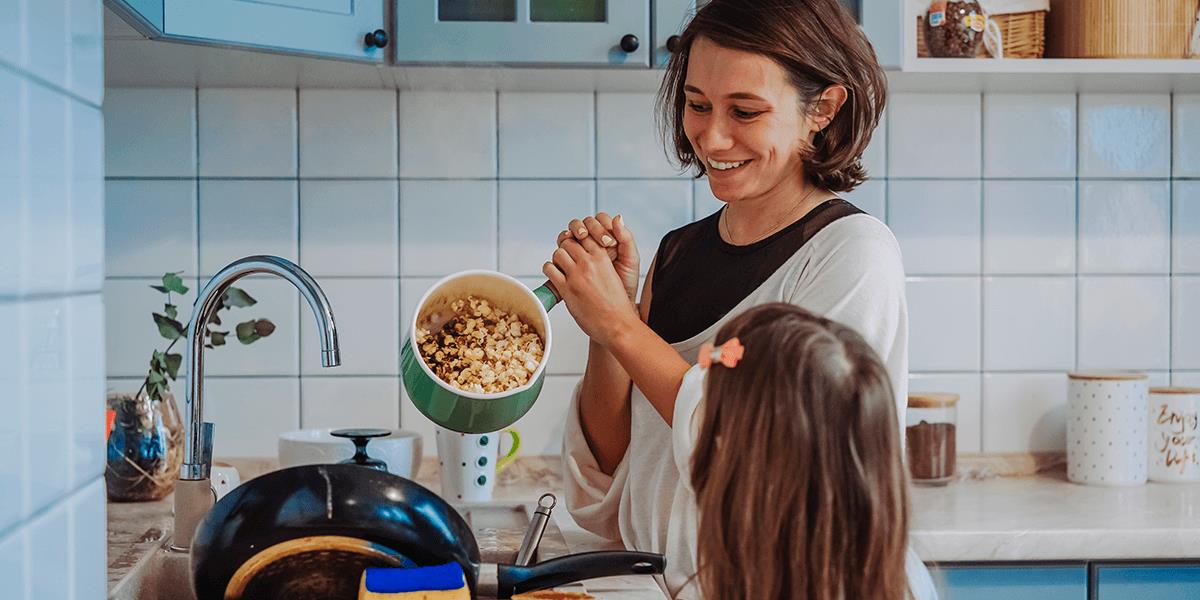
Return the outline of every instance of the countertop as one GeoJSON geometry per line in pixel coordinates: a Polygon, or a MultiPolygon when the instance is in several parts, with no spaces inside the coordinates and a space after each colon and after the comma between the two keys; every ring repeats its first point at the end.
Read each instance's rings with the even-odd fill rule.
{"type": "MultiPolygon", "coordinates": [[[[1124,488],[1084,486],[1067,482],[1064,470],[1057,468],[1039,474],[1007,477],[979,472],[943,487],[914,487],[911,498],[913,508],[912,537],[914,550],[927,562],[1037,561],[1133,559],[1193,559],[1200,555],[1200,484],[1150,484],[1124,488]]],[[[170,501],[108,505],[108,578],[110,590],[139,560],[160,544],[171,528],[170,501]]],[[[562,490],[557,458],[533,457],[516,461],[499,479],[495,500],[533,502],[545,491],[562,490]]],[[[599,598],[662,599],[663,595],[651,576],[597,579],[586,583],[588,590],[599,598]]],[[[598,537],[578,528],[562,506],[553,513],[571,552],[620,548],[619,544],[598,537]]],[[[273,468],[268,461],[236,463],[245,478],[273,468]]],[[[428,461],[417,481],[436,491],[438,484],[428,461]]]]}
{"type": "Polygon", "coordinates": [[[910,497],[913,510],[911,533],[914,549],[926,562],[1092,560],[1123,559],[1195,559],[1200,556],[1200,484],[1165,484],[1153,483],[1132,487],[1098,487],[1069,483],[1063,470],[1056,470],[1032,476],[954,482],[941,488],[915,486],[910,497]]]}

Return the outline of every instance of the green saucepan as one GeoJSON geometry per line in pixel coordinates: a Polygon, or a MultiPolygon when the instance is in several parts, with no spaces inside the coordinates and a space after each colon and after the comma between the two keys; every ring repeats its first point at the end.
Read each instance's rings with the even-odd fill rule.
{"type": "Polygon", "coordinates": [[[408,396],[413,404],[429,419],[440,426],[463,433],[476,434],[499,431],[513,424],[531,408],[543,387],[546,364],[552,350],[552,333],[547,312],[559,302],[557,296],[546,284],[532,291],[513,277],[492,271],[472,270],[450,275],[435,284],[421,299],[408,325],[408,333],[402,348],[402,378],[408,396]],[[416,343],[414,333],[417,327],[437,329],[450,317],[450,303],[469,295],[486,299],[494,306],[515,314],[535,329],[542,338],[544,345],[544,356],[526,385],[501,393],[475,393],[457,389],[437,377],[422,358],[416,343]]]}

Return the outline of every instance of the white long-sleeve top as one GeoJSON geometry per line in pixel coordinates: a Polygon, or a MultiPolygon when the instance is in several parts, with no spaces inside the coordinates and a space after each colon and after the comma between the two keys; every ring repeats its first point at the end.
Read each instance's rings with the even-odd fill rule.
{"type": "MultiPolygon", "coordinates": [[[[711,341],[728,320],[753,306],[776,301],[789,302],[854,328],[884,360],[896,398],[897,415],[903,415],[907,402],[907,342],[908,330],[904,272],[899,247],[891,231],[882,222],[863,213],[837,219],[818,232],[758,288],[721,319],[693,337],[671,345],[687,362],[694,363],[700,344],[711,341]]],[[[621,541],[628,549],[664,553],[667,557],[665,588],[674,597],[696,597],[683,588],[695,571],[696,502],[681,479],[671,429],[635,385],[631,395],[631,441],[624,457],[612,476],[602,472],[582,432],[576,391],[568,414],[563,450],[567,508],[577,523],[583,528],[610,539],[621,541]]],[[[690,416],[674,423],[689,423],[690,416]]]]}

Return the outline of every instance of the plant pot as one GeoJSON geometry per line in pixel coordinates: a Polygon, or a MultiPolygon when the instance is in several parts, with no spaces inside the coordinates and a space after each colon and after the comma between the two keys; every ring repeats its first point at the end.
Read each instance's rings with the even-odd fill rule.
{"type": "Polygon", "coordinates": [[[105,478],[108,499],[114,501],[151,501],[161,499],[173,492],[182,460],[183,433],[179,413],[172,395],[168,394],[160,401],[153,401],[145,393],[135,396],[128,394],[108,394],[107,403],[116,414],[108,439],[105,478]]]}

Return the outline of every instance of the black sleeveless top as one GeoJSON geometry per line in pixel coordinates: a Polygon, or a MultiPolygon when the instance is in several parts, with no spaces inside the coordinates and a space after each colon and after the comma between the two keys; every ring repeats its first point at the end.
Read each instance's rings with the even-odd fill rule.
{"type": "Polygon", "coordinates": [[[833,198],[819,205],[792,224],[764,239],[745,246],[732,245],[722,240],[718,229],[721,210],[703,219],[670,232],[663,237],[656,255],[652,279],[652,295],[647,325],[668,343],[684,341],[700,333],[718,321],[769,278],[809,240],[825,227],[840,218],[864,212],[843,199],[833,198]]]}

